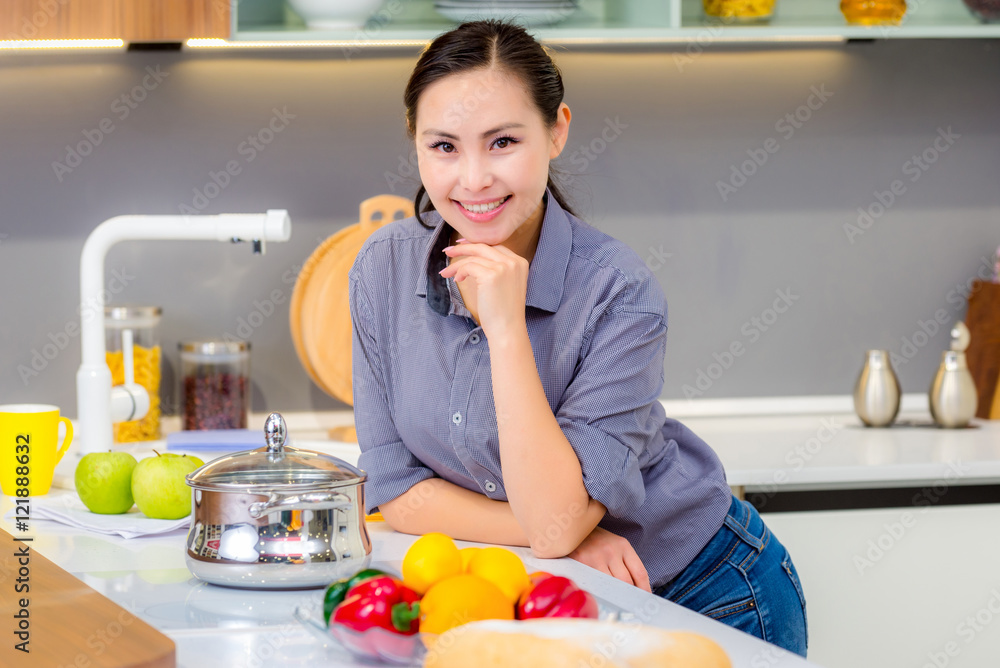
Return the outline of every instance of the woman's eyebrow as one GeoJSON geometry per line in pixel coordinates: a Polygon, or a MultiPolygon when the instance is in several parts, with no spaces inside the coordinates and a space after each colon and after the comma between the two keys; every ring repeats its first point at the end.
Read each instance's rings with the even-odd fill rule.
{"type": "MultiPolygon", "coordinates": [[[[491,135],[505,130],[525,127],[525,125],[521,123],[507,123],[482,133],[482,138],[486,138],[491,135]]],[[[421,134],[426,135],[440,136],[449,139],[456,140],[460,139],[455,135],[443,131],[432,129],[427,129],[421,134]]]]}

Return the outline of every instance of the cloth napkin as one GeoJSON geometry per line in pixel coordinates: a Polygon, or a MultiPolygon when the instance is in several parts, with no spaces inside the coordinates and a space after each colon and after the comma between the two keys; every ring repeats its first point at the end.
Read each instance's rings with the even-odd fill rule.
{"type": "MultiPolygon", "coordinates": [[[[88,510],[79,498],[74,494],[61,494],[52,496],[32,497],[30,506],[31,520],[48,520],[102,534],[120,536],[125,539],[145,536],[162,534],[190,528],[190,516],[176,520],[150,519],[134,508],[127,513],[116,515],[95,514],[88,510]]],[[[4,516],[10,518],[14,517],[13,509],[4,516]]]]}

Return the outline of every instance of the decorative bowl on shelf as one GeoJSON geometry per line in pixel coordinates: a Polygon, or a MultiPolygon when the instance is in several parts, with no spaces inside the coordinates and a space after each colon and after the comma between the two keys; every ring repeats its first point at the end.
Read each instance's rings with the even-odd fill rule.
{"type": "Polygon", "coordinates": [[[295,12],[301,16],[310,29],[355,29],[364,26],[368,20],[382,5],[384,0],[288,0],[288,3],[295,12]]]}
{"type": "Polygon", "coordinates": [[[964,0],[964,3],[972,14],[981,21],[988,23],[1000,22],[1000,0],[964,0]]]}
{"type": "Polygon", "coordinates": [[[714,21],[719,21],[727,23],[754,23],[765,22],[771,19],[774,12],[775,0],[703,0],[703,6],[706,17],[714,21]]]}

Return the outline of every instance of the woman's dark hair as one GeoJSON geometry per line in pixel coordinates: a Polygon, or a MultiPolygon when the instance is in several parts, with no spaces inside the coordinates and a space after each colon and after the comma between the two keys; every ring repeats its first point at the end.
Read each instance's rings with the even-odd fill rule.
{"type": "MultiPolygon", "coordinates": [[[[446,76],[472,70],[493,68],[515,77],[525,88],[549,129],[556,123],[558,109],[563,99],[564,89],[560,72],[544,48],[519,25],[491,19],[464,23],[435,39],[422,53],[411,75],[404,93],[407,133],[414,139],[416,128],[416,109],[419,98],[427,87],[446,76]]],[[[413,202],[420,222],[426,227],[421,214],[435,210],[430,200],[421,208],[426,191],[422,183],[413,202]]],[[[550,174],[546,185],[562,208],[573,213],[550,174]]]]}

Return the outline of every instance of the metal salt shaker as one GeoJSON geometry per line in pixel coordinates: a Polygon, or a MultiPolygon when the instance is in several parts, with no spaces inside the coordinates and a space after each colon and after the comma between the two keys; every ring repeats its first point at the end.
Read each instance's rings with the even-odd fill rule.
{"type": "Polygon", "coordinates": [[[885,350],[868,350],[866,354],[865,362],[855,386],[853,395],[855,410],[859,417],[866,426],[879,427],[888,426],[895,420],[900,406],[901,394],[899,382],[891,366],[889,352],[885,350]]]}
{"type": "Polygon", "coordinates": [[[942,361],[930,387],[928,395],[930,411],[935,423],[944,428],[961,428],[966,427],[976,413],[978,402],[977,390],[967,364],[965,351],[970,341],[970,333],[964,322],[959,321],[951,331],[952,341],[950,350],[942,352],[942,361]]]}

